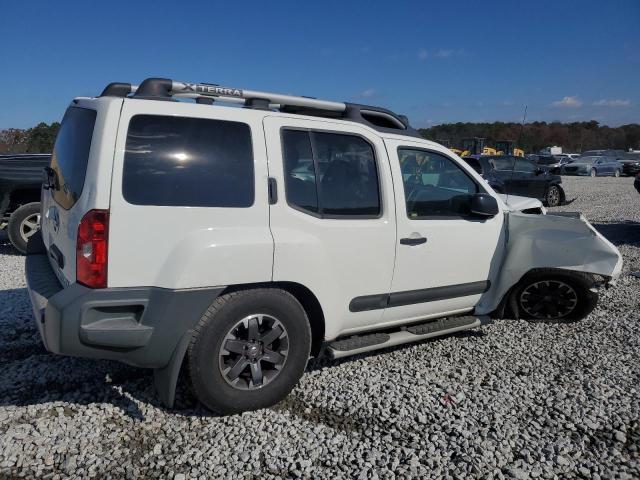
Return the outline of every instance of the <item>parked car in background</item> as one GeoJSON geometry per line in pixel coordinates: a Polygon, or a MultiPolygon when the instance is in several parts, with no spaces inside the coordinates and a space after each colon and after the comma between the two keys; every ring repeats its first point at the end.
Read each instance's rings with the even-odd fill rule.
{"type": "Polygon", "coordinates": [[[562,166],[571,162],[572,158],[568,156],[564,155],[531,155],[527,157],[527,158],[535,162],[535,163],[548,169],[549,173],[556,174],[560,174],[561,172],[562,166]]]}
{"type": "Polygon", "coordinates": [[[562,167],[562,174],[569,175],[581,175],[594,177],[599,176],[612,176],[619,177],[622,172],[622,165],[618,160],[608,156],[583,156],[579,157],[569,164],[562,167]]]}
{"type": "Polygon", "coordinates": [[[25,253],[28,239],[38,230],[40,218],[40,198],[43,173],[43,169],[50,164],[51,154],[15,154],[13,155],[0,155],[0,229],[7,228],[9,240],[18,251],[25,253]]]}
{"type": "Polygon", "coordinates": [[[472,155],[463,158],[471,167],[484,177],[489,184],[496,192],[501,193],[536,198],[551,207],[561,205],[565,200],[565,193],[561,185],[562,181],[560,177],[551,173],[545,166],[539,165],[526,158],[511,156],[494,156],[472,155]]]}
{"type": "Polygon", "coordinates": [[[605,149],[600,150],[589,150],[584,152],[580,154],[580,157],[595,156],[600,156],[620,158],[623,157],[626,152],[623,150],[605,149]]]}
{"type": "Polygon", "coordinates": [[[634,176],[640,173],[640,153],[635,153],[625,152],[624,156],[622,156],[619,160],[622,165],[622,174],[630,176],[634,176]]]}

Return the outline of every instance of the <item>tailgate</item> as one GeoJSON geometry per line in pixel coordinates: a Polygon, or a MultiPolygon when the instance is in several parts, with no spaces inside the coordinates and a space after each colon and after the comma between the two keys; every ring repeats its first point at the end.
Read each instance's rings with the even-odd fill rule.
{"type": "Polygon", "coordinates": [[[83,216],[92,209],[108,209],[115,134],[122,100],[111,98],[98,98],[96,99],[76,99],[67,110],[62,121],[55,143],[50,166],[49,189],[46,184],[42,194],[42,217],[41,226],[43,242],[48,253],[49,259],[56,275],[63,285],[68,285],[76,281],[76,243],[78,227],[83,216]]]}

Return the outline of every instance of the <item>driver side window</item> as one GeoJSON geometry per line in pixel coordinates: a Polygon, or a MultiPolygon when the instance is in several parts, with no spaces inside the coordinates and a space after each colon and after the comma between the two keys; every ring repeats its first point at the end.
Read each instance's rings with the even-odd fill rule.
{"type": "Polygon", "coordinates": [[[410,148],[399,148],[398,153],[404,188],[407,216],[411,219],[438,218],[456,218],[469,215],[471,196],[479,191],[478,186],[465,171],[449,158],[439,153],[410,148]]]}

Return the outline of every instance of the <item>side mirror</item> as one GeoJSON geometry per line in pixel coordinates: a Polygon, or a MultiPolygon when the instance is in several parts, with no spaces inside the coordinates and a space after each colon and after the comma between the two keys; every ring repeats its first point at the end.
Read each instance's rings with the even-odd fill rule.
{"type": "Polygon", "coordinates": [[[534,173],[536,174],[534,175],[540,175],[545,173],[545,169],[540,167],[537,167],[534,173]]]}
{"type": "Polygon", "coordinates": [[[499,207],[497,202],[494,197],[486,193],[477,193],[472,196],[470,210],[472,214],[485,217],[493,217],[499,213],[499,207]]]}

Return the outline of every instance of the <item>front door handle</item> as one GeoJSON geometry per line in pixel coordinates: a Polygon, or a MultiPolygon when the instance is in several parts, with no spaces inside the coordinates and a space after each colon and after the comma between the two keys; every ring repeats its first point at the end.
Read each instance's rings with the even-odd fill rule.
{"type": "Polygon", "coordinates": [[[409,238],[401,238],[400,240],[400,244],[405,245],[409,245],[411,246],[423,244],[427,242],[427,238],[423,237],[411,237],[409,238]]]}

